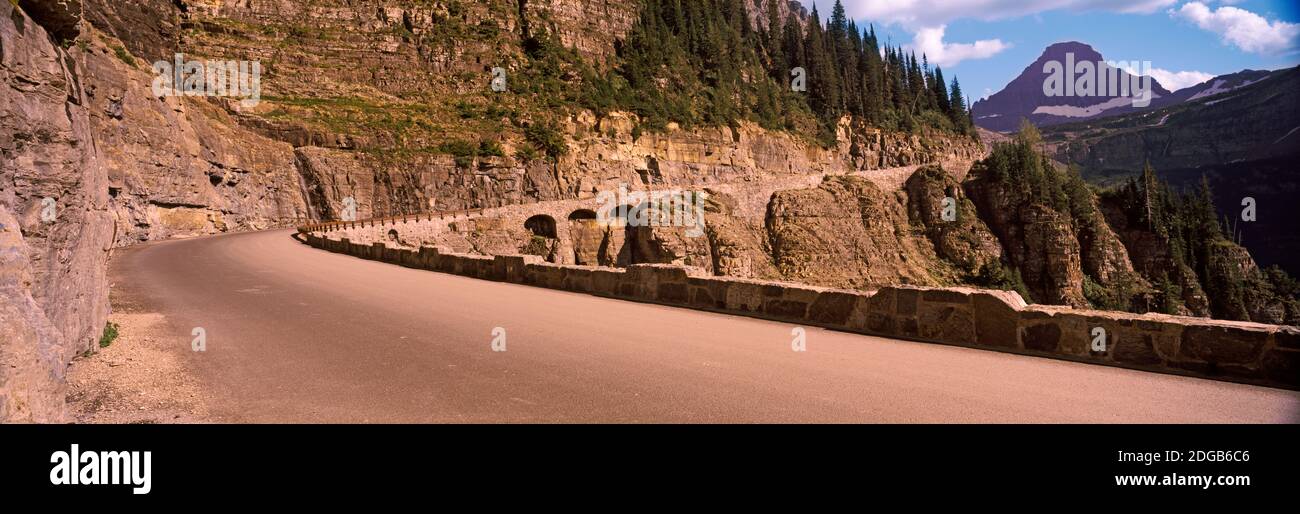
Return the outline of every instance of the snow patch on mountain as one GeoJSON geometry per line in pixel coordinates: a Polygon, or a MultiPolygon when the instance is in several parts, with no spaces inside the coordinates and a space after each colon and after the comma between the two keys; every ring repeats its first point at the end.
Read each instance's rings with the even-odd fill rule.
{"type": "Polygon", "coordinates": [[[1192,101],[1232,91],[1249,86],[1269,78],[1273,74],[1267,74],[1257,79],[1251,80],[1246,80],[1236,85],[1225,87],[1229,81],[1224,79],[1218,79],[1209,87],[1188,98],[1187,101],[1192,101]]]}
{"type": "Polygon", "coordinates": [[[1066,105],[1042,106],[1038,106],[1033,112],[1033,114],[1042,114],[1065,117],[1080,118],[1094,117],[1108,110],[1123,107],[1132,104],[1136,99],[1129,97],[1116,97],[1108,101],[1090,106],[1083,107],[1066,105]]]}
{"type": "Polygon", "coordinates": [[[1211,87],[1205,89],[1190,97],[1188,100],[1194,100],[1210,96],[1229,91],[1232,89],[1223,87],[1228,81],[1220,79],[1215,81],[1211,87]]]}

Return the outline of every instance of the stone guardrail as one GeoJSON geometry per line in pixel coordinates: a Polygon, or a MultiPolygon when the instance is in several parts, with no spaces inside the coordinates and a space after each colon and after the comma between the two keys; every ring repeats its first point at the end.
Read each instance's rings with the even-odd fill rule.
{"type": "Polygon", "coordinates": [[[409,267],[484,279],[766,319],[876,336],[993,350],[1300,390],[1300,328],[1163,315],[1081,310],[1051,306],[1029,306],[1015,292],[962,288],[886,287],[874,292],[850,291],[795,284],[702,275],[694,268],[663,264],[638,264],[625,269],[551,264],[536,256],[516,255],[487,256],[447,253],[445,249],[425,246],[418,249],[388,248],[382,242],[365,245],[322,237],[309,231],[302,233],[307,244],[324,250],[409,267]],[[1097,335],[1105,335],[1104,351],[1095,351],[1097,335]]]}
{"type": "Polygon", "coordinates": [[[463,216],[467,217],[476,214],[481,215],[486,212],[485,208],[430,212],[350,221],[322,221],[298,226],[299,233],[318,232],[327,232],[350,228],[394,225],[398,223],[417,222],[421,220],[431,221],[435,219],[453,219],[463,216]]]}

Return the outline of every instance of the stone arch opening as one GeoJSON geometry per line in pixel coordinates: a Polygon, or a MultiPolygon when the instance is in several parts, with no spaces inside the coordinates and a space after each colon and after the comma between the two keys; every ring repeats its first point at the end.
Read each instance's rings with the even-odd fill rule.
{"type": "Polygon", "coordinates": [[[643,236],[642,231],[649,227],[642,227],[643,210],[650,208],[647,201],[635,204],[625,204],[614,208],[613,216],[622,227],[618,232],[618,245],[614,260],[618,266],[626,266],[640,262],[637,250],[637,241],[643,236]]]}
{"type": "Polygon", "coordinates": [[[525,228],[531,232],[534,236],[552,239],[557,238],[556,222],[551,216],[542,214],[531,216],[524,223],[525,228]]]}
{"type": "Polygon", "coordinates": [[[588,209],[578,209],[569,214],[568,218],[570,221],[593,220],[597,220],[597,215],[595,211],[588,209]]]}
{"type": "Polygon", "coordinates": [[[555,219],[548,215],[541,214],[530,217],[525,221],[524,226],[529,233],[528,241],[523,244],[519,250],[521,254],[542,256],[549,262],[556,262],[557,253],[559,245],[557,229],[555,219]]]}
{"type": "Polygon", "coordinates": [[[629,219],[632,219],[637,207],[631,203],[612,207],[607,217],[612,221],[615,221],[617,224],[626,225],[629,219]]]}
{"type": "Polygon", "coordinates": [[[599,265],[608,260],[602,256],[608,245],[608,235],[606,230],[599,222],[595,211],[588,209],[579,209],[569,213],[569,233],[573,254],[573,262],[578,265],[599,265]]]}

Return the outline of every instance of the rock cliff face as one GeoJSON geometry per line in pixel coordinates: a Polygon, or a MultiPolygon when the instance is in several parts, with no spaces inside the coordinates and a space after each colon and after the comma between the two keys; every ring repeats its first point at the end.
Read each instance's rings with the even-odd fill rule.
{"type": "MultiPolygon", "coordinates": [[[[355,201],[359,217],[498,206],[588,196],[620,185],[710,184],[740,179],[912,166],[928,162],[968,162],[978,157],[978,145],[947,139],[885,133],[846,121],[840,128],[840,145],[829,149],[749,125],[719,129],[671,130],[660,134],[639,134],[635,115],[575,113],[558,127],[571,151],[552,163],[515,156],[523,141],[510,119],[530,117],[529,106],[493,95],[486,86],[492,67],[505,67],[510,85],[526,79],[524,53],[530,39],[547,33],[601,67],[637,18],[637,3],[596,0],[522,0],[409,2],[320,0],[308,3],[191,1],[130,3],[86,0],[85,13],[93,28],[84,46],[95,131],[105,134],[105,159],[118,200],[120,242],[271,226],[299,217],[338,218],[345,201],[355,201]],[[154,60],[171,60],[179,52],[187,59],[258,60],[263,66],[261,103],[249,108],[227,99],[153,97],[149,90],[154,60]],[[439,149],[464,138],[470,146],[489,138],[502,144],[501,154],[458,156],[439,149]]],[[[780,6],[782,16],[803,13],[791,2],[780,6]]]]}
{"type": "Polygon", "coordinates": [[[582,56],[597,62],[605,62],[614,52],[617,43],[636,23],[639,13],[637,3],[624,0],[595,0],[583,1],[561,0],[516,0],[526,25],[521,31],[526,38],[540,28],[555,34],[566,47],[575,48],[582,56]]]}
{"type": "Polygon", "coordinates": [[[1072,305],[1077,307],[1088,306],[1083,291],[1083,274],[1079,243],[1074,234],[1069,220],[1055,211],[1040,204],[1022,204],[1001,184],[979,173],[973,173],[964,185],[982,217],[1005,248],[1008,262],[1019,269],[1032,297],[1032,301],[1043,303],[1072,305]]]}
{"type": "Polygon", "coordinates": [[[902,193],[884,192],[869,180],[856,177],[837,177],[828,179],[816,189],[777,192],[768,206],[767,227],[774,262],[784,278],[806,283],[865,288],[893,283],[934,285],[939,259],[925,239],[913,237],[902,193]]]}
{"type": "Polygon", "coordinates": [[[293,146],[257,134],[239,126],[230,113],[233,102],[169,96],[155,97],[152,93],[153,72],[148,65],[128,54],[118,55],[114,40],[91,28],[78,45],[77,58],[86,68],[85,85],[92,128],[107,172],[108,186],[116,216],[119,245],[172,237],[269,228],[308,217],[293,146]]]}
{"type": "Polygon", "coordinates": [[[997,239],[981,219],[973,203],[967,198],[961,185],[953,176],[938,166],[926,166],[919,169],[906,181],[905,188],[908,198],[908,214],[914,225],[923,228],[939,256],[953,263],[968,277],[976,275],[987,267],[998,265],[1003,252],[997,239]],[[945,219],[945,208],[950,208],[949,219],[945,219]]]}
{"type": "Polygon", "coordinates": [[[60,47],[65,38],[75,37],[76,13],[52,8],[39,11],[44,17],[36,20],[7,1],[0,4],[0,75],[5,93],[0,95],[0,277],[4,300],[0,305],[0,420],[58,422],[64,419],[62,392],[64,364],[76,354],[89,349],[99,337],[108,309],[105,267],[113,239],[113,222],[109,211],[107,182],[82,88],[86,72],[74,55],[60,47]],[[43,26],[56,27],[57,33],[46,32],[43,26]]]}

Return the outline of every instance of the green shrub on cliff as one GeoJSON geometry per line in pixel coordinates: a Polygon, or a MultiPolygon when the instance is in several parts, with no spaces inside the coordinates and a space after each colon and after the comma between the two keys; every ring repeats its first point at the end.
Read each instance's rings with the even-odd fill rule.
{"type": "Polygon", "coordinates": [[[111,47],[116,57],[123,62],[133,67],[137,64],[135,59],[122,45],[115,45],[111,47]]]}
{"type": "Polygon", "coordinates": [[[119,327],[116,323],[110,321],[106,323],[100,338],[99,343],[99,348],[106,348],[112,344],[117,339],[119,327]]]}
{"type": "Polygon", "coordinates": [[[992,289],[1015,291],[1028,303],[1035,303],[1019,271],[1014,267],[1001,262],[986,263],[979,271],[973,280],[974,285],[992,289]]]}
{"type": "Polygon", "coordinates": [[[514,157],[525,164],[530,163],[542,157],[542,152],[530,143],[524,143],[517,148],[514,157]]]}
{"type": "Polygon", "coordinates": [[[1099,221],[1093,203],[1093,193],[1075,170],[1064,172],[1058,170],[1055,163],[1040,150],[1042,139],[1037,129],[1026,121],[1022,121],[1021,129],[1012,141],[995,144],[989,156],[977,164],[981,173],[1000,185],[1011,196],[1010,203],[1014,205],[1041,204],[1071,219],[1078,225],[1086,226],[1099,221]]]}
{"type": "Polygon", "coordinates": [[[475,145],[467,141],[461,140],[454,140],[440,144],[438,148],[441,152],[452,155],[457,166],[461,168],[466,168],[470,167],[477,156],[477,149],[475,145]]]}
{"type": "Polygon", "coordinates": [[[552,158],[557,158],[567,154],[568,149],[567,143],[564,136],[554,124],[549,122],[538,122],[530,125],[525,129],[525,138],[543,151],[548,156],[552,158]]]}
{"type": "Polygon", "coordinates": [[[479,144],[478,155],[488,157],[504,157],[504,151],[500,143],[497,141],[489,139],[483,139],[479,144]]]}

